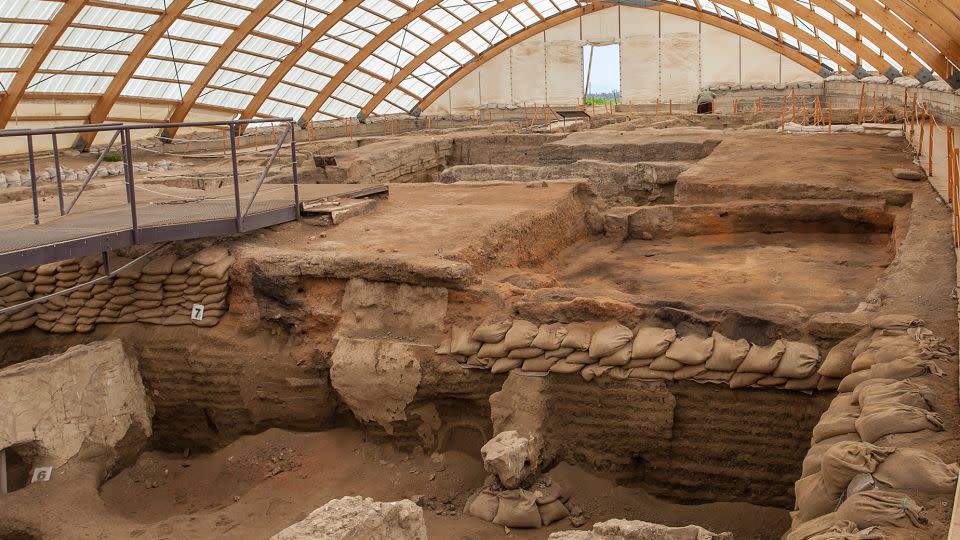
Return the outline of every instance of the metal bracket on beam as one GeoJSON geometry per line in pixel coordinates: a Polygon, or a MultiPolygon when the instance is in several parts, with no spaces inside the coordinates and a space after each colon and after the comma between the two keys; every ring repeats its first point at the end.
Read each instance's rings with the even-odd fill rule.
{"type": "Polygon", "coordinates": [[[858,80],[866,77],[869,76],[869,72],[866,71],[863,67],[864,66],[859,66],[854,70],[853,74],[858,80]]]}
{"type": "Polygon", "coordinates": [[[359,123],[364,124],[366,123],[366,117],[364,116],[362,111],[361,111],[357,113],[357,119],[359,123]]]}
{"type": "Polygon", "coordinates": [[[886,70],[884,74],[891,82],[898,78],[902,76],[901,72],[892,66],[886,70]]]}
{"type": "Polygon", "coordinates": [[[929,82],[934,80],[934,76],[932,72],[927,68],[922,68],[915,76],[916,79],[922,83],[920,84],[925,84],[929,82]]]}
{"type": "Polygon", "coordinates": [[[416,118],[419,118],[422,112],[420,109],[419,105],[415,105],[408,113],[411,117],[412,116],[416,118]]]}
{"type": "Polygon", "coordinates": [[[946,83],[950,84],[953,89],[960,89],[960,71],[954,69],[953,73],[946,79],[946,83]]]}
{"type": "Polygon", "coordinates": [[[827,66],[822,65],[818,75],[825,79],[835,74],[835,71],[831,68],[827,66]]]}

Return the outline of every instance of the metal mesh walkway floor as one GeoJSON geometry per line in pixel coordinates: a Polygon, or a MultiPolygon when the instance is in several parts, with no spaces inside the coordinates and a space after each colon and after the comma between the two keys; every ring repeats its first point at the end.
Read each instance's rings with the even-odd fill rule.
{"type": "MultiPolygon", "coordinates": [[[[293,186],[276,186],[270,193],[256,197],[243,221],[241,230],[237,229],[235,202],[232,195],[197,200],[137,202],[138,228],[133,231],[130,205],[125,204],[76,212],[34,225],[0,228],[0,274],[54,261],[100,253],[132,245],[226,235],[271,226],[297,219],[299,210],[293,205],[293,186]]],[[[300,186],[301,202],[306,203],[332,197],[351,198],[387,192],[387,187],[382,185],[362,186],[351,184],[309,184],[300,186]]],[[[247,199],[242,197],[241,208],[246,208],[247,199]]]]}

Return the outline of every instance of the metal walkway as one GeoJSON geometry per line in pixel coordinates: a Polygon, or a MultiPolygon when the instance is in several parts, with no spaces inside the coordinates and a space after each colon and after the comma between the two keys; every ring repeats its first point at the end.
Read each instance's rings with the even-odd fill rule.
{"type": "MultiPolygon", "coordinates": [[[[297,148],[290,122],[251,193],[242,193],[238,179],[235,142],[238,125],[249,121],[183,124],[179,125],[227,126],[230,132],[234,180],[232,188],[222,192],[203,193],[202,198],[138,201],[132,159],[130,131],[134,129],[163,129],[167,124],[141,125],[107,125],[0,132],[0,137],[23,136],[28,138],[34,217],[32,224],[0,225],[0,275],[38,265],[61,260],[99,254],[134,245],[230,235],[297,220],[304,205],[328,198],[355,198],[388,192],[386,185],[326,184],[300,185],[295,164],[292,184],[272,184],[264,193],[260,191],[271,165],[290,134],[291,155],[295,158],[297,148]],[[40,219],[33,138],[40,135],[56,135],[85,131],[119,131],[124,161],[123,186],[117,195],[127,198],[125,204],[107,205],[76,212],[71,211],[96,169],[92,171],[69,206],[64,206],[61,180],[57,178],[60,216],[40,219]]],[[[290,120],[271,121],[286,123],[290,120]]]]}
{"type": "MultiPolygon", "coordinates": [[[[256,199],[238,229],[234,200],[213,200],[137,203],[138,224],[136,236],[131,223],[130,206],[122,205],[69,214],[38,225],[30,225],[14,228],[0,228],[0,274],[6,273],[50,262],[96,254],[134,245],[230,235],[298,220],[298,206],[291,204],[292,185],[256,199]]],[[[302,202],[299,207],[326,198],[356,198],[388,192],[387,185],[316,184],[300,186],[302,202]]]]}

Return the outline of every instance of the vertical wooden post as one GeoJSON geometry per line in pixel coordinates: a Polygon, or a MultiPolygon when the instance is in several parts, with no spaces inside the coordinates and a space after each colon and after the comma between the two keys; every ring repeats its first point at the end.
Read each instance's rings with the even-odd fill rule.
{"type": "Polygon", "coordinates": [[[6,449],[0,449],[0,495],[7,494],[8,492],[7,470],[6,455],[6,449]]]}
{"type": "Polygon", "coordinates": [[[672,117],[673,111],[672,97],[669,101],[669,115],[671,115],[672,117]]]}
{"type": "Polygon", "coordinates": [[[928,176],[934,176],[933,163],[933,154],[934,132],[935,127],[933,114],[928,111],[929,121],[929,130],[928,161],[928,176]]]}

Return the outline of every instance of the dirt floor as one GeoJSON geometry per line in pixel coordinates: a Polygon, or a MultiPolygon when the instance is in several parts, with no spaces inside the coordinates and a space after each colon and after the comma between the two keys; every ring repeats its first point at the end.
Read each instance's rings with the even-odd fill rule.
{"type": "Polygon", "coordinates": [[[647,241],[632,239],[622,243],[586,242],[568,249],[548,266],[567,287],[597,291],[616,290],[652,301],[679,302],[701,306],[722,306],[759,311],[775,305],[789,305],[809,313],[824,311],[853,311],[892,260],[889,234],[818,234],[784,233],[776,234],[742,233],[726,235],[708,235],[647,241]]]}
{"type": "MultiPolygon", "coordinates": [[[[486,475],[478,457],[453,451],[427,456],[401,454],[388,446],[365,442],[359,431],[340,429],[320,433],[296,433],[274,430],[243,438],[212,454],[189,457],[151,452],[142,455],[137,463],[103,485],[100,494],[102,511],[131,521],[113,529],[105,527],[95,515],[90,516],[90,530],[98,528],[109,536],[139,536],[147,538],[216,538],[224,536],[240,538],[266,538],[333,498],[356,494],[384,501],[409,498],[423,502],[429,538],[475,540],[504,538],[505,528],[459,513],[466,498],[486,475]]],[[[697,523],[714,530],[734,531],[738,538],[776,538],[790,523],[785,511],[741,503],[720,503],[684,506],[661,501],[637,489],[626,488],[563,463],[548,473],[556,481],[573,488],[571,502],[582,507],[589,518],[587,523],[626,516],[674,525],[697,523]]],[[[550,528],[533,531],[512,530],[507,537],[541,539],[554,530],[568,530],[570,523],[559,523],[550,528]]]]}

